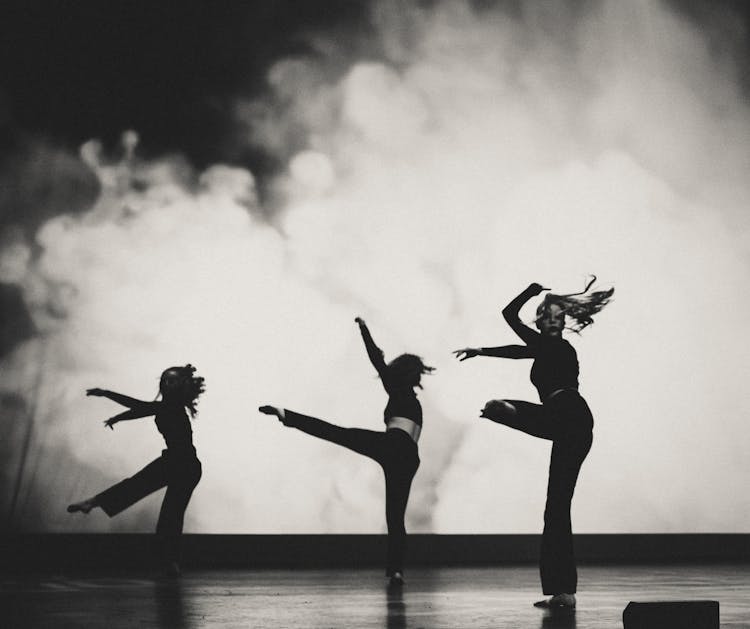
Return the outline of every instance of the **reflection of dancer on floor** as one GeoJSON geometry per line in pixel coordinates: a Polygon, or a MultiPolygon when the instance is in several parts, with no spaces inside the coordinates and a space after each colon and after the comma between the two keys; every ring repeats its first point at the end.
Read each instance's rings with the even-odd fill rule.
{"type": "Polygon", "coordinates": [[[414,389],[420,386],[421,375],[429,373],[434,369],[425,365],[420,357],[410,354],[403,354],[386,364],[381,350],[376,346],[365,323],[361,318],[357,319],[368,355],[379,375],[389,398],[384,414],[386,426],[385,432],[342,427],[280,407],[262,406],[259,410],[263,413],[277,416],[284,425],[296,428],[311,435],[337,444],[373,459],[381,465],[385,474],[386,494],[386,517],[388,532],[388,541],[386,575],[394,586],[403,584],[403,564],[406,540],[404,518],[412,480],[420,463],[417,445],[422,426],[422,410],[414,389]]]}
{"type": "Polygon", "coordinates": [[[607,304],[615,289],[587,293],[595,277],[582,293],[567,295],[547,294],[537,310],[536,325],[538,332],[522,324],[518,312],[526,302],[546,289],[538,284],[532,284],[503,309],[503,317],[525,344],[488,348],[467,348],[454,352],[461,361],[477,356],[487,356],[516,359],[529,358],[534,360],[531,370],[531,380],[539,393],[542,405],[517,400],[490,400],[480,414],[493,421],[553,442],[550,465],[540,562],[540,570],[543,593],[552,597],[534,604],[540,607],[574,607],[577,575],[573,549],[570,508],[578,473],[592,443],[593,418],[585,400],[578,392],[578,362],[575,350],[562,336],[566,317],[574,323],[570,329],[578,332],[594,321],[590,318],[607,304]]]}
{"type": "Polygon", "coordinates": [[[195,368],[189,364],[183,367],[171,367],[162,373],[160,381],[161,400],[146,402],[106,390],[96,388],[87,390],[87,395],[105,397],[130,409],[104,421],[105,426],[112,429],[117,422],[150,416],[154,416],[157,428],[164,438],[167,446],[162,455],[133,476],[86,500],[69,505],[67,511],[89,513],[94,507],[100,507],[110,518],[162,487],[167,487],[156,528],[156,532],[168,573],[175,575],[179,574],[179,549],[185,511],[194,489],[201,478],[202,468],[192,443],[192,431],[186,410],[194,418],[196,400],[204,390],[204,379],[195,375],[195,368]]]}

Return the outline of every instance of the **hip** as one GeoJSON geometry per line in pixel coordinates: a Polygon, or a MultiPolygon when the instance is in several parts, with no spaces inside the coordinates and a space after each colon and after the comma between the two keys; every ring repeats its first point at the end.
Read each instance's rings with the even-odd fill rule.
{"type": "Polygon", "coordinates": [[[563,422],[572,428],[583,430],[592,430],[594,421],[592,413],[586,401],[577,389],[570,388],[554,390],[543,402],[543,406],[559,421],[563,422]]]}

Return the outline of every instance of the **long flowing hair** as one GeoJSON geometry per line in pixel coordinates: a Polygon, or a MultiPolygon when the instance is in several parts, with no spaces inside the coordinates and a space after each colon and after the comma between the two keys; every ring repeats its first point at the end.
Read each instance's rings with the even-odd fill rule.
{"type": "Polygon", "coordinates": [[[578,333],[593,323],[593,316],[602,310],[610,301],[614,292],[613,288],[588,292],[597,279],[594,274],[581,292],[561,295],[551,293],[547,293],[537,310],[536,322],[541,319],[546,308],[553,304],[559,306],[567,319],[574,323],[566,328],[578,333]]]}
{"type": "Polygon", "coordinates": [[[196,404],[200,395],[205,392],[205,382],[204,378],[196,375],[196,368],[190,364],[186,364],[188,365],[171,367],[167,369],[162,373],[160,381],[160,392],[163,397],[163,392],[162,388],[165,377],[171,376],[177,378],[177,384],[170,392],[175,398],[190,414],[191,418],[195,418],[197,411],[196,404]]]}

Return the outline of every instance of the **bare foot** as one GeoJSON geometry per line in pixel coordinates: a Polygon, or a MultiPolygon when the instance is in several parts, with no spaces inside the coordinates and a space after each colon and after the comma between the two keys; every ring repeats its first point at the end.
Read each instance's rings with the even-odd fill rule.
{"type": "Polygon", "coordinates": [[[265,405],[258,408],[259,412],[269,415],[273,415],[277,417],[281,422],[287,425],[285,411],[285,409],[281,407],[277,407],[268,405],[265,405]]]}
{"type": "Polygon", "coordinates": [[[259,412],[269,415],[274,415],[280,418],[283,414],[283,409],[269,405],[265,405],[258,408],[259,412]]]}
{"type": "Polygon", "coordinates": [[[533,603],[535,607],[551,609],[560,608],[566,608],[568,609],[575,608],[576,604],[576,599],[574,594],[561,593],[553,596],[551,598],[533,603]]]}
{"type": "Polygon", "coordinates": [[[95,507],[97,506],[94,499],[89,499],[76,503],[70,504],[67,508],[67,512],[71,513],[80,512],[87,514],[95,507]]]}

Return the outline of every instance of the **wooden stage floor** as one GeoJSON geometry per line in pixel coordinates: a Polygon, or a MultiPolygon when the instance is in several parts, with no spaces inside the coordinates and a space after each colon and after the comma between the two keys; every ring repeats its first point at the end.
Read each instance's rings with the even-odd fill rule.
{"type": "Polygon", "coordinates": [[[0,576],[0,624],[7,629],[120,629],[133,627],[162,629],[237,628],[391,629],[556,628],[595,629],[622,628],[622,612],[628,601],[683,600],[711,599],[720,601],[721,628],[750,628],[750,565],[726,565],[580,566],[578,608],[574,614],[549,614],[530,605],[539,598],[537,571],[532,565],[477,568],[422,568],[409,570],[403,592],[389,591],[378,571],[370,569],[321,570],[191,571],[175,581],[136,573],[121,575],[68,575],[0,576]]]}

